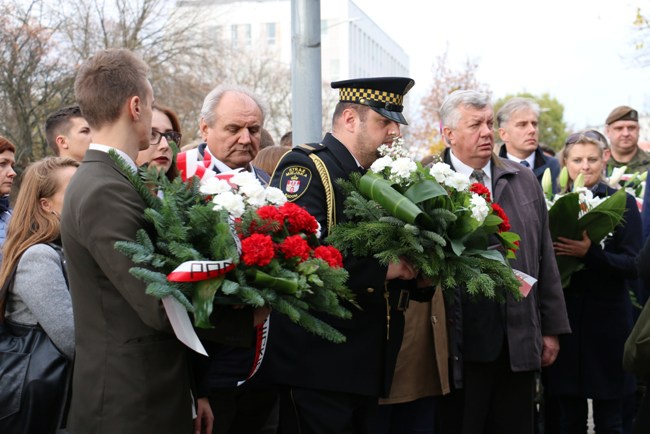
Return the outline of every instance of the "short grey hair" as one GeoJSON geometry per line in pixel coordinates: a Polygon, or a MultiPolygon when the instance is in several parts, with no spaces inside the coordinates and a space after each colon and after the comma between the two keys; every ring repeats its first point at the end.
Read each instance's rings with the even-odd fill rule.
{"type": "Polygon", "coordinates": [[[479,110],[491,105],[489,95],[473,90],[457,90],[448,95],[441,107],[439,113],[442,127],[447,127],[455,130],[460,119],[460,114],[458,109],[461,105],[466,106],[470,106],[479,110]]]}
{"type": "Polygon", "coordinates": [[[251,98],[256,103],[262,114],[262,126],[268,112],[268,105],[264,99],[248,88],[243,86],[226,84],[221,84],[214,88],[205,98],[201,109],[200,116],[206,123],[210,127],[214,126],[216,119],[215,109],[225,94],[229,92],[237,93],[245,95],[251,98]]]}
{"type": "Polygon", "coordinates": [[[507,123],[513,114],[521,110],[526,109],[533,111],[538,119],[541,111],[539,104],[532,99],[521,97],[513,97],[506,102],[496,114],[497,126],[500,127],[507,123]]]}

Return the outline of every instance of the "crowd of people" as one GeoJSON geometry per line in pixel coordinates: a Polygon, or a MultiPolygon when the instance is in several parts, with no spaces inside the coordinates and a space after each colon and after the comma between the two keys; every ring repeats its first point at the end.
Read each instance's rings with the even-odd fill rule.
{"type": "Polygon", "coordinates": [[[596,433],[638,434],[650,431],[650,421],[643,414],[650,406],[644,390],[650,371],[630,373],[623,369],[624,346],[650,290],[646,280],[650,243],[644,243],[650,226],[650,205],[640,213],[636,198],[628,194],[623,220],[604,243],[592,243],[585,232],[581,239],[551,238],[546,199],[540,184],[548,168],[557,193],[560,168],[568,169],[568,189],[579,176],[594,195],[605,198],[618,190],[605,182],[614,167],[626,166],[637,173],[650,170],[650,155],[639,147],[638,111],[626,106],[616,107],[606,119],[605,135],[593,129],[571,134],[556,158],[547,154],[539,142],[540,107],[531,99],[513,97],[496,114],[487,94],[463,89],[450,94],[440,108],[441,133],[446,146],[439,159],[474,182],[483,184],[509,217],[511,230],[521,237],[520,248],[510,266],[537,280],[531,292],[520,300],[475,299],[458,289],[450,300],[423,278],[407,259],[385,265],[375,258],[347,256],[343,260],[358,306],[351,319],[321,318],[345,334],[347,341],[338,345],[312,335],[270,308],[215,305],[209,321],[215,327],[196,331],[209,356],[194,353],[177,339],[161,302],[144,291],[146,285],[128,272],[134,263],[114,249],[115,241],[134,241],[138,229],[151,229],[144,217],[145,202],[110,153],[116,152],[134,171],[157,171],[172,180],[181,175],[175,161],[180,151],[218,173],[245,169],[317,217],[323,240],[337,222],[345,222],[345,190],[335,180],[366,171],[378,157],[379,145],[391,145],[407,121],[403,114],[403,98],[415,84],[409,77],[358,78],[331,83],[340,94],[329,131],[320,143],[293,143],[290,131],[277,144],[263,126],[268,110],[263,97],[239,85],[218,85],[204,99],[198,124],[201,143],[183,146],[179,118],[172,108],[157,104],[145,63],[129,49],[101,50],[79,67],[74,87],[77,105],[58,110],[46,119],[46,139],[55,156],[32,163],[23,174],[20,190],[9,206],[17,146],[0,136],[0,241],[3,245],[0,269],[0,323],[40,327],[71,364],[70,386],[47,400],[23,402],[11,417],[0,411],[0,426],[16,433],[68,433],[367,434],[556,434],[587,433],[589,399],[596,433]],[[248,379],[255,356],[256,326],[270,320],[271,327],[261,369],[248,379]],[[578,258],[583,265],[564,289],[555,257],[564,255],[578,258]],[[30,417],[3,423],[21,412],[30,417]],[[495,145],[495,129],[503,143],[495,145]]]}

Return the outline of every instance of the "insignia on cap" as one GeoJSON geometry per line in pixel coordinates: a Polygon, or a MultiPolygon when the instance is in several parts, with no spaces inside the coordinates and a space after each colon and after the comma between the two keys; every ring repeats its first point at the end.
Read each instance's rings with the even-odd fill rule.
{"type": "Polygon", "coordinates": [[[288,201],[293,202],[302,196],[308,190],[312,177],[312,173],[310,169],[302,166],[289,166],[283,170],[280,179],[280,184],[279,186],[285,195],[288,201]]]}

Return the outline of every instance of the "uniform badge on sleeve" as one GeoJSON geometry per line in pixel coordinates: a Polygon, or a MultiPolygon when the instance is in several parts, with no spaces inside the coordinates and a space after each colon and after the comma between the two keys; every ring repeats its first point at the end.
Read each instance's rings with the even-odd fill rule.
{"type": "Polygon", "coordinates": [[[312,177],[311,169],[301,166],[290,166],[283,170],[281,175],[279,187],[284,193],[288,201],[293,202],[302,196],[308,190],[312,177]]]}

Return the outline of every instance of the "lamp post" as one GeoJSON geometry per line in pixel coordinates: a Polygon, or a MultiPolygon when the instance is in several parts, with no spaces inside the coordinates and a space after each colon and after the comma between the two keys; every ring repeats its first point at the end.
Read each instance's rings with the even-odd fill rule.
{"type": "Polygon", "coordinates": [[[321,51],[320,0],[291,0],[292,18],[292,60],[291,64],[292,86],[292,120],[293,144],[319,142],[322,134],[321,51]]]}

